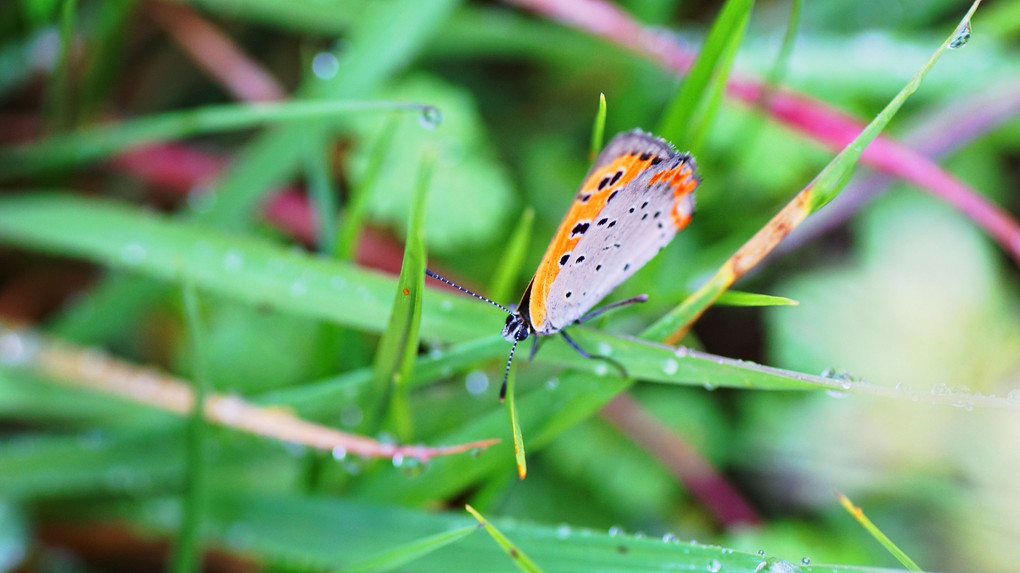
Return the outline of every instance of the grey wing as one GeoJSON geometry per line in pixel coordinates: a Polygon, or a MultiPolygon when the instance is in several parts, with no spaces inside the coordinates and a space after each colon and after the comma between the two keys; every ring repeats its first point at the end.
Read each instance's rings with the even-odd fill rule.
{"type": "MultiPolygon", "coordinates": [[[[671,212],[677,204],[673,185],[666,181],[649,184],[656,173],[673,169],[688,161],[693,172],[695,167],[689,155],[676,153],[669,144],[664,142],[669,154],[659,165],[647,170],[621,190],[618,196],[604,207],[574,248],[570,260],[551,285],[547,301],[548,315],[558,317],[566,324],[554,324],[558,328],[565,327],[584,315],[620,284],[636,272],[672,240],[678,230],[671,218],[671,212]]],[[[693,208],[693,195],[681,199],[686,204],[679,206],[690,212],[693,208]]]]}

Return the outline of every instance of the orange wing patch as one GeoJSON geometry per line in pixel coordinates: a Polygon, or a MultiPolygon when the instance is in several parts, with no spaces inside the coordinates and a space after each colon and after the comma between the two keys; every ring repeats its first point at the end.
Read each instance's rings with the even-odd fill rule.
{"type": "Polygon", "coordinates": [[[689,162],[685,161],[678,166],[670,170],[658,173],[650,179],[652,184],[662,181],[668,181],[673,188],[673,195],[675,200],[671,214],[672,221],[677,230],[682,229],[690,222],[693,206],[691,193],[695,190],[699,183],[698,179],[693,176],[693,171],[689,162]]]}
{"type": "Polygon", "coordinates": [[[532,326],[540,331],[546,320],[546,302],[549,290],[563,265],[567,263],[574,247],[608,202],[614,199],[618,191],[628,184],[648,167],[655,158],[634,153],[621,156],[593,173],[586,179],[570,209],[566,214],[537,269],[533,279],[529,307],[532,326]]]}

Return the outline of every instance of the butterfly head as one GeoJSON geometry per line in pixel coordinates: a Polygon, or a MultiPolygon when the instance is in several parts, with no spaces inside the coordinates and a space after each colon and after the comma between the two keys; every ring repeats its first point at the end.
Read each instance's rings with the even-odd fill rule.
{"type": "Polygon", "coordinates": [[[506,320],[505,325],[502,332],[502,336],[508,341],[516,343],[526,340],[529,336],[531,332],[531,326],[521,313],[516,312],[509,315],[506,320]]]}

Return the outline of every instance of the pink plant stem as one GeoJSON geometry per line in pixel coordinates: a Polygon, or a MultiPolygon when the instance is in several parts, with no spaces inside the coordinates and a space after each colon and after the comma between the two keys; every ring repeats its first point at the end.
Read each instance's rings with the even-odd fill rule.
{"type": "MultiPolygon", "coordinates": [[[[952,205],[970,218],[998,242],[1020,265],[1020,225],[1006,212],[924,156],[886,136],[879,135],[865,151],[861,159],[863,163],[915,184],[952,205]]],[[[532,10],[548,18],[582,30],[616,44],[650,56],[667,68],[682,73],[687,72],[698,54],[683,46],[669,35],[644,28],[623,10],[603,0],[504,0],[508,3],[532,10]]],[[[787,90],[776,90],[770,94],[766,111],[775,119],[809,136],[835,150],[843,149],[863,128],[863,123],[828,105],[787,90]]],[[[732,76],[727,88],[727,95],[753,106],[759,105],[765,85],[759,81],[732,76]]]]}
{"type": "Polygon", "coordinates": [[[752,507],[724,477],[717,473],[710,463],[681,437],[665,426],[655,418],[639,403],[627,393],[621,393],[601,410],[602,416],[637,444],[665,464],[671,474],[685,485],[695,497],[701,501],[723,526],[750,525],[760,523],[760,519],[752,507]]]}

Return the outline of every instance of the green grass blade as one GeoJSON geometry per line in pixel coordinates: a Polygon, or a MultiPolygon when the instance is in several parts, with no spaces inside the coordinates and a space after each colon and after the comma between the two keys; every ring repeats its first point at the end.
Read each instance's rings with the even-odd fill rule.
{"type": "Polygon", "coordinates": [[[524,480],[527,474],[526,451],[520,422],[515,404],[515,371],[514,366],[511,362],[510,368],[507,374],[506,407],[513,435],[513,445],[515,461],[519,479],[524,480]]]}
{"type": "Polygon", "coordinates": [[[784,297],[729,290],[720,296],[716,303],[717,305],[728,306],[758,307],[769,306],[795,306],[799,305],[799,301],[784,297]]]}
{"type": "Polygon", "coordinates": [[[521,551],[504,535],[470,505],[465,505],[466,510],[482,524],[486,530],[497,543],[511,558],[520,571],[527,573],[540,573],[542,570],[525,554],[521,551]]]}
{"type": "Polygon", "coordinates": [[[389,403],[389,420],[398,437],[405,441],[411,439],[413,432],[411,414],[407,397],[412,369],[418,350],[426,260],[426,251],[423,225],[426,200],[435,160],[429,155],[422,159],[410,217],[403,261],[388,325],[379,344],[374,365],[374,381],[365,398],[365,421],[372,432],[382,407],[389,403]]]}
{"type": "Polygon", "coordinates": [[[477,530],[478,526],[469,526],[437,534],[410,542],[344,568],[343,570],[348,573],[354,573],[383,572],[395,569],[458,541],[477,530]]]}
{"type": "Polygon", "coordinates": [[[606,99],[604,93],[600,93],[598,110],[594,121],[591,142],[590,159],[594,160],[603,147],[604,135],[607,110],[606,99]]]}
{"type": "Polygon", "coordinates": [[[728,0],[717,17],[694,64],[677,93],[667,106],[657,130],[659,135],[679,145],[686,147],[696,133],[705,131],[712,118],[706,112],[712,107],[711,100],[720,94],[737,47],[741,41],[754,0],[728,0]],[[701,121],[696,126],[695,119],[701,113],[701,121]]]}
{"type": "Polygon", "coordinates": [[[850,176],[864,150],[885,128],[905,102],[919,87],[921,82],[964,25],[968,23],[980,3],[976,0],[953,33],[947,37],[917,73],[853,141],[849,144],[778,214],[727,261],[708,282],[680,305],[659,319],[648,331],[649,339],[677,342],[692,322],[698,318],[733,282],[756,264],[786,235],[810,214],[816,211],[837,196],[850,176]]]}
{"type": "Polygon", "coordinates": [[[842,493],[835,492],[840,503],[847,512],[863,526],[866,531],[870,534],[906,568],[911,571],[919,572],[923,571],[918,565],[887,536],[866,516],[861,508],[853,504],[851,500],[842,493]]]}
{"type": "Polygon", "coordinates": [[[523,211],[500,259],[500,263],[493,278],[488,292],[491,299],[498,302],[505,302],[515,295],[511,291],[519,277],[527,254],[528,247],[533,231],[535,212],[533,208],[529,207],[523,211]]]}
{"type": "Polygon", "coordinates": [[[363,223],[373,190],[389,151],[401,118],[398,114],[393,114],[383,128],[373,146],[368,165],[360,181],[355,184],[352,190],[350,199],[341,219],[342,227],[339,231],[336,249],[337,258],[346,261],[353,261],[356,255],[356,251],[363,227],[363,223]]]}
{"type": "Polygon", "coordinates": [[[70,74],[70,61],[75,39],[75,19],[77,7],[77,0],[62,0],[59,25],[60,29],[60,50],[50,85],[47,86],[46,103],[53,129],[63,130],[73,125],[74,119],[74,106],[75,102],[70,74]]]}
{"type": "Polygon", "coordinates": [[[337,192],[333,183],[328,156],[328,146],[330,140],[323,138],[307,138],[305,144],[307,148],[306,159],[306,174],[308,182],[309,191],[315,210],[317,234],[317,246],[320,253],[331,255],[337,242],[336,236],[337,230],[337,192]]]}
{"type": "Polygon", "coordinates": [[[198,296],[194,283],[186,277],[183,290],[185,317],[193,360],[194,400],[187,428],[187,455],[186,478],[182,517],[172,562],[172,570],[176,573],[184,573],[199,570],[202,551],[199,538],[199,530],[207,498],[207,471],[206,448],[208,425],[205,419],[205,396],[209,390],[205,362],[205,342],[198,296]]]}
{"type": "Polygon", "coordinates": [[[419,113],[430,108],[423,104],[375,101],[293,101],[278,103],[239,104],[216,105],[152,115],[136,119],[88,128],[36,142],[0,149],[0,177],[7,178],[29,175],[101,159],[137,146],[205,134],[250,128],[269,124],[313,119],[327,123],[338,116],[359,112],[390,112],[394,110],[407,110],[419,113]]]}
{"type": "MultiPolygon", "coordinates": [[[[31,195],[7,195],[0,200],[0,239],[6,243],[69,257],[82,258],[157,280],[172,282],[188,277],[200,288],[242,302],[377,333],[385,331],[397,284],[394,279],[344,263],[304,254],[254,237],[216,231],[192,221],[176,221],[165,216],[103,200],[39,193],[31,195]]],[[[805,382],[802,375],[694,353],[677,354],[673,348],[577,327],[574,336],[583,347],[592,347],[622,363],[633,376],[650,381],[749,388],[804,389],[821,387],[812,381],[805,382]]],[[[421,330],[429,339],[456,342],[494,338],[505,318],[501,311],[462,295],[430,289],[422,301],[421,330]]],[[[560,339],[549,340],[536,358],[543,362],[562,365],[598,374],[606,364],[582,358],[560,339]]],[[[494,341],[487,352],[500,353],[498,343],[494,341]]]]}

